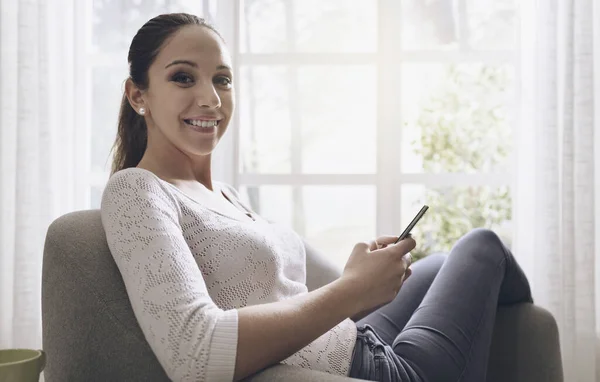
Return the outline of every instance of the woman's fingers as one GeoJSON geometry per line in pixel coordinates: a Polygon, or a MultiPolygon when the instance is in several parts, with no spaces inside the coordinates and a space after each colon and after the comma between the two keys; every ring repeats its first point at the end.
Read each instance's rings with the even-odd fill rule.
{"type": "Polygon", "coordinates": [[[370,241],[370,245],[369,250],[372,251],[376,250],[381,248],[381,244],[379,243],[378,239],[370,241]]]}
{"type": "MultiPolygon", "coordinates": [[[[398,237],[399,236],[384,235],[383,236],[379,236],[376,240],[378,244],[378,248],[381,249],[386,247],[391,244],[393,244],[397,241],[398,237]]],[[[412,235],[410,233],[403,241],[408,239],[412,239],[412,235]]]]}
{"type": "Polygon", "coordinates": [[[407,253],[403,256],[403,260],[405,261],[407,270],[411,265],[412,263],[412,256],[410,252],[408,253],[407,253]]]}
{"type": "Polygon", "coordinates": [[[368,252],[373,250],[373,248],[377,248],[377,242],[374,240],[368,240],[370,241],[365,241],[356,243],[353,249],[357,251],[368,252]]]}
{"type": "Polygon", "coordinates": [[[379,237],[376,240],[379,245],[383,247],[388,246],[386,245],[393,244],[398,238],[398,236],[384,235],[379,237]]]}
{"type": "Polygon", "coordinates": [[[401,256],[404,256],[414,249],[416,246],[416,241],[411,237],[406,237],[408,238],[401,240],[398,244],[394,245],[400,250],[401,256]]]}

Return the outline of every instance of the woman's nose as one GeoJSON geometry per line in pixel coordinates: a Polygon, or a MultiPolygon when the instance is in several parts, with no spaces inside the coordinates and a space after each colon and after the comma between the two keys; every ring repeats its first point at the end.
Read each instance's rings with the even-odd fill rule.
{"type": "Polygon", "coordinates": [[[199,107],[217,108],[221,107],[221,101],[219,96],[214,86],[210,83],[205,83],[207,84],[200,85],[197,94],[197,103],[199,107]]]}

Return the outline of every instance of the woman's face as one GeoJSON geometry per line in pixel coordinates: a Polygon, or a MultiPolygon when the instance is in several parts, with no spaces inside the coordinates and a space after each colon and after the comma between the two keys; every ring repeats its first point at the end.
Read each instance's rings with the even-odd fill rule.
{"type": "Polygon", "coordinates": [[[230,56],[222,40],[211,30],[205,27],[194,25],[182,28],[167,40],[149,69],[149,86],[142,96],[147,110],[146,117],[148,128],[149,140],[155,138],[150,135],[162,135],[158,139],[166,139],[179,150],[189,156],[207,155],[213,151],[229,124],[234,108],[233,74],[230,56]]]}

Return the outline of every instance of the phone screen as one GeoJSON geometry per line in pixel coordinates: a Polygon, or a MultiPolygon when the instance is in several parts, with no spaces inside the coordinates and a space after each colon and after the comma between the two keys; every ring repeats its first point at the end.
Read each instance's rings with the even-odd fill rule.
{"type": "Polygon", "coordinates": [[[411,231],[423,216],[428,209],[429,207],[425,204],[413,219],[402,233],[398,238],[394,244],[395,244],[404,239],[409,235],[411,231]]]}

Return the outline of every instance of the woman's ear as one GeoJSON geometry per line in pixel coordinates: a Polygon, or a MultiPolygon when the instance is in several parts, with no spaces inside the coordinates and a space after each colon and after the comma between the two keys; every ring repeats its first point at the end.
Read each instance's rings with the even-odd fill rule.
{"type": "Polygon", "coordinates": [[[125,93],[131,106],[137,113],[142,115],[147,114],[148,110],[147,106],[143,99],[143,93],[133,82],[131,78],[127,78],[125,85],[125,93]]]}

